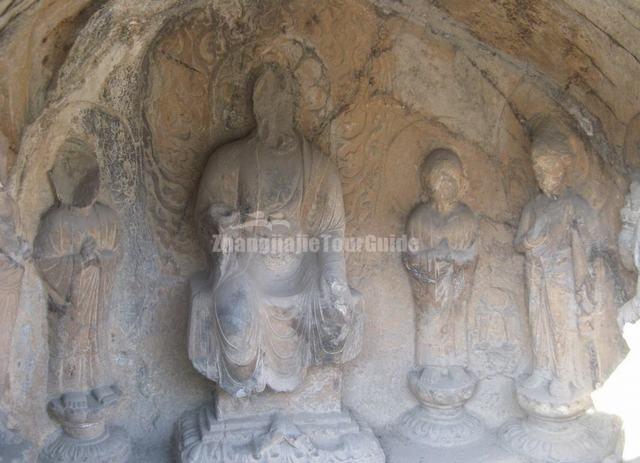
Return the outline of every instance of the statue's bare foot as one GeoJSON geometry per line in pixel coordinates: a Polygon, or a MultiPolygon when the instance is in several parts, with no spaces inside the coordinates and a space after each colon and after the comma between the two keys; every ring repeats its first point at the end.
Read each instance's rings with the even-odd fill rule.
{"type": "Polygon", "coordinates": [[[77,392],[70,392],[62,395],[62,404],[65,410],[74,413],[86,410],[88,407],[87,395],[85,393],[77,392]]]}
{"type": "Polygon", "coordinates": [[[566,400],[570,399],[572,396],[570,384],[568,381],[554,379],[550,384],[549,389],[550,394],[554,397],[559,399],[566,400]]]}
{"type": "Polygon", "coordinates": [[[548,380],[538,371],[534,371],[522,384],[524,388],[532,390],[542,388],[547,384],[548,380]]]}
{"type": "Polygon", "coordinates": [[[112,404],[116,402],[118,398],[118,395],[112,386],[103,386],[93,390],[92,394],[98,402],[102,405],[107,406],[112,404]]]}
{"type": "Polygon", "coordinates": [[[459,366],[453,366],[449,368],[449,374],[453,381],[459,384],[467,382],[469,380],[469,376],[463,367],[459,366]]]}

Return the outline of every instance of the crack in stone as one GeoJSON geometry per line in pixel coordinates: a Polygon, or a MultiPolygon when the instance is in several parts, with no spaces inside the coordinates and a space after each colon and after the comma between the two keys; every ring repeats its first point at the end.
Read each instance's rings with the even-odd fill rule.
{"type": "Polygon", "coordinates": [[[576,42],[570,42],[573,47],[579,51],[588,58],[594,68],[598,70],[598,71],[613,87],[617,88],[617,85],[615,83],[603,70],[595,61],[593,57],[579,46],[576,42]]]}
{"type": "Polygon", "coordinates": [[[201,71],[194,67],[188,64],[176,57],[172,55],[164,50],[160,50],[161,55],[174,62],[177,64],[181,65],[190,70],[197,73],[202,74],[203,74],[201,71]]]}
{"type": "Polygon", "coordinates": [[[623,19],[626,22],[633,28],[639,31],[640,31],[640,27],[635,25],[635,24],[628,19],[621,11],[618,11],[618,13],[623,19]]]}
{"type": "Polygon", "coordinates": [[[640,65],[640,58],[628,49],[613,36],[596,23],[583,13],[574,8],[573,6],[566,2],[566,0],[559,0],[564,4],[570,9],[602,33],[608,37],[610,41],[620,48],[626,52],[640,65]]]}

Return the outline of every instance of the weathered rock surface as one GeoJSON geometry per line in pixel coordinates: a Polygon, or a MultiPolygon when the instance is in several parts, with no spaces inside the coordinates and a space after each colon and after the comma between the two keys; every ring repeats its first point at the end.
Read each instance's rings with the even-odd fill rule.
{"type": "MultiPolygon", "coordinates": [[[[103,186],[98,200],[116,211],[123,224],[123,262],[114,282],[108,343],[114,378],[124,393],[111,421],[126,430],[134,445],[134,461],[171,462],[171,434],[181,414],[211,401],[211,386],[190,364],[187,347],[191,275],[206,268],[194,216],[197,187],[207,161],[216,148],[247,135],[254,127],[250,90],[256,71],[265,63],[277,63],[293,74],[301,87],[295,122],[303,135],[323,150],[337,168],[342,185],[347,236],[400,236],[411,210],[421,201],[419,167],[426,154],[443,146],[458,153],[469,182],[461,199],[478,217],[478,260],[467,313],[468,371],[480,380],[467,409],[493,431],[523,414],[515,398],[515,382],[531,371],[533,356],[525,288],[524,256],[514,250],[513,241],[523,208],[538,192],[530,155],[529,122],[538,113],[552,114],[567,118],[583,146],[567,178],[571,189],[583,198],[604,228],[602,240],[617,250],[621,210],[631,174],[640,162],[640,9],[634,0],[507,0],[476,2],[457,0],[371,0],[283,1],[213,0],[134,2],[127,0],[0,0],[0,131],[5,135],[10,179],[6,189],[23,216],[18,234],[33,243],[42,215],[56,203],[48,176],[64,144],[79,137],[97,156],[103,186]]],[[[348,281],[366,298],[362,353],[343,367],[342,401],[360,421],[381,434],[416,403],[405,377],[416,366],[415,307],[411,286],[399,252],[347,252],[348,281]]],[[[14,326],[0,326],[3,333],[12,333],[7,385],[0,400],[13,428],[39,449],[57,428],[45,408],[54,391],[48,381],[49,333],[47,293],[32,262],[25,263],[14,326]]],[[[615,286],[612,296],[619,307],[634,294],[634,268],[617,257],[608,263],[615,286]]]]}

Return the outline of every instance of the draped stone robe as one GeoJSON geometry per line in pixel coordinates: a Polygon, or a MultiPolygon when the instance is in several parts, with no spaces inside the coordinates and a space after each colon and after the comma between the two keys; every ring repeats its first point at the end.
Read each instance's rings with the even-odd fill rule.
{"type": "Polygon", "coordinates": [[[515,241],[515,247],[526,254],[526,282],[529,317],[532,332],[534,368],[542,372],[546,372],[556,379],[569,382],[576,391],[591,392],[595,385],[606,379],[626,353],[626,346],[616,327],[613,303],[606,295],[613,292],[613,276],[602,258],[606,248],[595,212],[582,197],[569,190],[555,200],[541,194],[528,203],[523,211],[515,241]]]}
{"type": "Polygon", "coordinates": [[[19,219],[15,203],[6,191],[0,187],[0,326],[6,330],[0,337],[0,392],[2,390],[8,374],[11,349],[12,333],[16,318],[20,297],[21,284],[24,271],[23,266],[12,257],[15,253],[19,253],[22,245],[16,234],[16,229],[19,219]]]}
{"type": "MultiPolygon", "coordinates": [[[[308,366],[326,363],[340,363],[352,359],[358,353],[362,328],[361,309],[356,296],[350,306],[343,306],[334,297],[324,277],[329,273],[336,274],[348,291],[343,253],[322,249],[316,250],[275,250],[271,253],[248,252],[211,253],[211,272],[195,277],[192,283],[192,302],[189,343],[189,355],[194,365],[203,375],[216,382],[230,394],[240,397],[260,392],[267,386],[277,391],[292,391],[300,385],[308,366]]],[[[262,148],[253,137],[226,146],[213,155],[202,178],[196,210],[198,223],[209,250],[214,238],[293,238],[297,236],[328,237],[329,242],[344,237],[344,214],[341,187],[337,172],[324,155],[300,136],[285,154],[268,157],[258,152],[262,148]],[[213,208],[239,212],[239,224],[226,229],[213,221],[209,211],[213,208]]]]}
{"type": "Polygon", "coordinates": [[[472,289],[477,257],[478,224],[475,215],[465,204],[459,203],[451,213],[445,216],[439,213],[432,204],[422,203],[412,211],[407,224],[407,235],[410,240],[415,240],[419,245],[418,249],[411,250],[404,258],[411,277],[411,281],[417,311],[416,324],[416,360],[420,366],[455,366],[466,367],[468,363],[468,351],[467,338],[468,323],[467,304],[472,289]]]}
{"type": "Polygon", "coordinates": [[[121,231],[119,219],[111,208],[99,203],[87,209],[80,210],[64,206],[53,208],[43,217],[35,243],[34,256],[48,291],[55,321],[51,327],[50,377],[54,387],[60,392],[73,391],[85,391],[112,384],[108,353],[109,326],[108,319],[110,298],[118,264],[121,258],[121,231]],[[83,264],[81,252],[84,243],[91,239],[95,240],[98,259],[88,264],[83,264]]]}

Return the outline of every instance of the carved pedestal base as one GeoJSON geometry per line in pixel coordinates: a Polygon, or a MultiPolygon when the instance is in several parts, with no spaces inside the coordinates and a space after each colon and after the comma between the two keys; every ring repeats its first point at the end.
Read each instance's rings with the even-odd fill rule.
{"type": "Polygon", "coordinates": [[[487,434],[485,438],[465,446],[453,447],[434,447],[414,442],[398,434],[394,429],[392,432],[381,437],[381,443],[384,449],[387,463],[531,463],[526,459],[506,451],[499,446],[493,435],[487,434]]]}
{"type": "Polygon", "coordinates": [[[397,426],[397,433],[413,442],[433,447],[454,447],[465,446],[478,441],[486,436],[485,427],[480,420],[471,415],[464,409],[464,405],[473,395],[476,385],[476,379],[460,367],[445,368],[441,367],[426,367],[420,370],[412,371],[409,375],[409,387],[421,404],[402,416],[397,426]]]}
{"type": "Polygon", "coordinates": [[[127,435],[123,429],[114,427],[107,430],[102,436],[89,440],[77,439],[63,433],[52,443],[45,448],[39,456],[38,463],[70,463],[74,462],[109,463],[127,463],[131,455],[130,443],[127,435]]]}
{"type": "Polygon", "coordinates": [[[185,414],[178,423],[177,430],[178,451],[177,460],[182,463],[210,463],[219,462],[232,463],[293,462],[324,463],[381,463],[385,461],[384,455],[376,439],[371,431],[354,420],[349,412],[338,412],[290,415],[265,415],[248,418],[237,418],[220,421],[216,419],[212,406],[185,414]]]}
{"type": "Polygon", "coordinates": [[[63,430],[55,440],[41,451],[38,463],[78,463],[82,462],[101,463],[127,463],[131,455],[131,448],[128,436],[123,429],[115,427],[106,427],[106,422],[109,409],[115,406],[121,395],[120,390],[114,386],[105,386],[87,393],[75,392],[67,393],[49,403],[49,411],[62,425],[63,430]]]}
{"type": "Polygon", "coordinates": [[[526,456],[533,463],[613,463],[621,461],[620,455],[623,441],[621,429],[621,422],[618,418],[604,414],[589,414],[567,421],[556,421],[533,417],[509,423],[504,426],[500,433],[501,444],[504,449],[515,454],[526,456]]]}
{"type": "Polygon", "coordinates": [[[586,413],[592,404],[589,395],[585,394],[564,401],[551,396],[546,386],[531,388],[521,387],[518,391],[518,400],[523,409],[529,414],[527,418],[510,422],[503,426],[499,433],[501,446],[511,453],[525,456],[533,463],[615,463],[620,461],[624,439],[621,420],[616,417],[600,413],[586,413]]]}
{"type": "Polygon", "coordinates": [[[471,415],[462,407],[445,409],[431,408],[426,408],[422,406],[417,406],[402,416],[397,427],[398,433],[411,441],[434,447],[450,447],[465,446],[477,441],[485,436],[485,429],[480,420],[471,415]]]}

